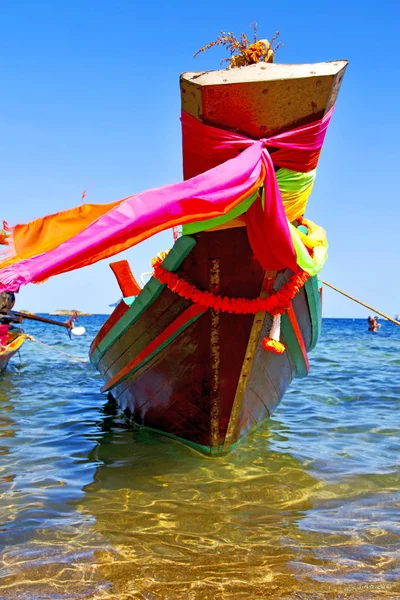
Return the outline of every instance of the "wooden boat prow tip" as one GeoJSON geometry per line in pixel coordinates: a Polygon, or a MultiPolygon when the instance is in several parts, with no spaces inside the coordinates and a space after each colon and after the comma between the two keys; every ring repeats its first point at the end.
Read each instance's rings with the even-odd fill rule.
{"type": "MultiPolygon", "coordinates": [[[[309,370],[308,353],[316,345],[321,327],[321,298],[318,280],[314,275],[300,290],[281,319],[281,338],[286,348],[283,354],[274,354],[263,349],[260,341],[271,331],[272,317],[269,313],[235,314],[212,309],[202,310],[152,277],[138,295],[121,301],[93,341],[90,353],[91,362],[97,367],[106,382],[102,390],[111,394],[125,413],[140,425],[183,442],[202,452],[214,455],[225,454],[273,412],[293,378],[306,376],[309,370]]],[[[238,69],[183,74],[180,80],[183,111],[205,124],[237,132],[253,138],[265,137],[320,119],[335,102],[347,61],[310,65],[283,65],[262,63],[238,69]]],[[[164,268],[191,282],[197,289],[232,298],[252,299],[266,296],[283,285],[291,275],[291,271],[265,272],[251,250],[244,224],[230,222],[219,228],[199,231],[179,237],[162,264],[164,268]]],[[[201,168],[191,159],[191,177],[201,168]]],[[[183,148],[184,177],[188,176],[183,148]]],[[[125,281],[130,280],[124,267],[125,281]]]]}
{"type": "Polygon", "coordinates": [[[257,138],[268,136],[317,120],[334,105],[348,63],[345,59],[328,62],[311,64],[291,65],[271,63],[260,63],[240,68],[194,73],[182,73],[180,80],[182,109],[195,118],[207,124],[239,132],[250,137],[257,138]]]}

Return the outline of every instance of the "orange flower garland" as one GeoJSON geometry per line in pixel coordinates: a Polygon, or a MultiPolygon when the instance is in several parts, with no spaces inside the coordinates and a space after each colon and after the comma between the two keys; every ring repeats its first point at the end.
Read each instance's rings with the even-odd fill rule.
{"type": "Polygon", "coordinates": [[[162,267],[162,263],[164,256],[161,252],[152,262],[154,270],[154,276],[160,283],[164,284],[173,292],[184,298],[205,308],[210,308],[233,314],[255,314],[259,312],[267,312],[273,315],[278,315],[283,314],[290,305],[291,301],[308,280],[310,275],[304,271],[300,270],[292,275],[288,281],[278,291],[274,291],[269,297],[265,298],[248,299],[242,298],[230,298],[226,296],[215,295],[210,292],[202,291],[198,289],[192,284],[179,277],[176,273],[168,271],[162,267]]]}

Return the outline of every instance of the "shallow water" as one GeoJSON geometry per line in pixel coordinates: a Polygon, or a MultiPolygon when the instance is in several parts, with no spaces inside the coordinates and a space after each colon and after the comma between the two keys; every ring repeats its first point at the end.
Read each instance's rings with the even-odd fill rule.
{"type": "MultiPolygon", "coordinates": [[[[101,380],[88,364],[79,363],[27,341],[21,352],[22,365],[16,358],[0,382],[0,538],[2,550],[0,566],[0,598],[28,600],[133,599],[251,599],[400,598],[400,420],[400,328],[385,322],[377,335],[367,334],[365,320],[324,320],[322,339],[311,357],[311,373],[307,379],[295,381],[271,420],[227,457],[208,459],[171,440],[129,428],[99,391],[101,380]]],[[[105,317],[79,319],[88,331],[86,336],[69,341],[64,331],[30,322],[25,331],[65,352],[86,357],[90,341],[105,317]]]]}

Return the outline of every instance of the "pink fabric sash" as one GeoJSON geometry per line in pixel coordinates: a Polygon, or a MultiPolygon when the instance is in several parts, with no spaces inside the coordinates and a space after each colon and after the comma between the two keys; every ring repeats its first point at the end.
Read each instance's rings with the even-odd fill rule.
{"type": "Polygon", "coordinates": [[[333,107],[321,120],[269,138],[255,140],[200,123],[185,113],[182,114],[183,144],[187,168],[191,171],[203,169],[204,164],[213,165],[210,169],[182,182],[143,192],[127,198],[107,213],[96,219],[81,232],[50,251],[19,262],[0,270],[0,290],[14,291],[31,281],[37,283],[57,274],[80,268],[116,254],[161,231],[180,224],[203,220],[223,215],[236,206],[259,186],[264,185],[265,201],[262,207],[261,197],[252,205],[247,214],[247,222],[249,238],[253,251],[265,270],[296,269],[296,257],[275,175],[275,164],[299,171],[309,171],[310,162],[321,148],[332,113],[333,107]],[[267,148],[280,148],[270,155],[267,148]]]}

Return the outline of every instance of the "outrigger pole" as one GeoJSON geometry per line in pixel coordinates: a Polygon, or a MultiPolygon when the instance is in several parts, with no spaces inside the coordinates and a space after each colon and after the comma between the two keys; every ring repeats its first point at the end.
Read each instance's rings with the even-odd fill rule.
{"type": "Polygon", "coordinates": [[[63,327],[67,329],[71,329],[71,326],[66,323],[42,317],[36,315],[32,315],[27,313],[16,311],[9,311],[10,316],[20,317],[24,319],[28,319],[32,320],[46,323],[63,327]]]}
{"type": "Polygon", "coordinates": [[[325,285],[348,298],[365,307],[377,314],[381,316],[398,326],[400,326],[400,322],[390,317],[382,312],[371,306],[352,296],[343,291],[329,283],[325,281],[322,281],[323,285],[325,285]]]}

